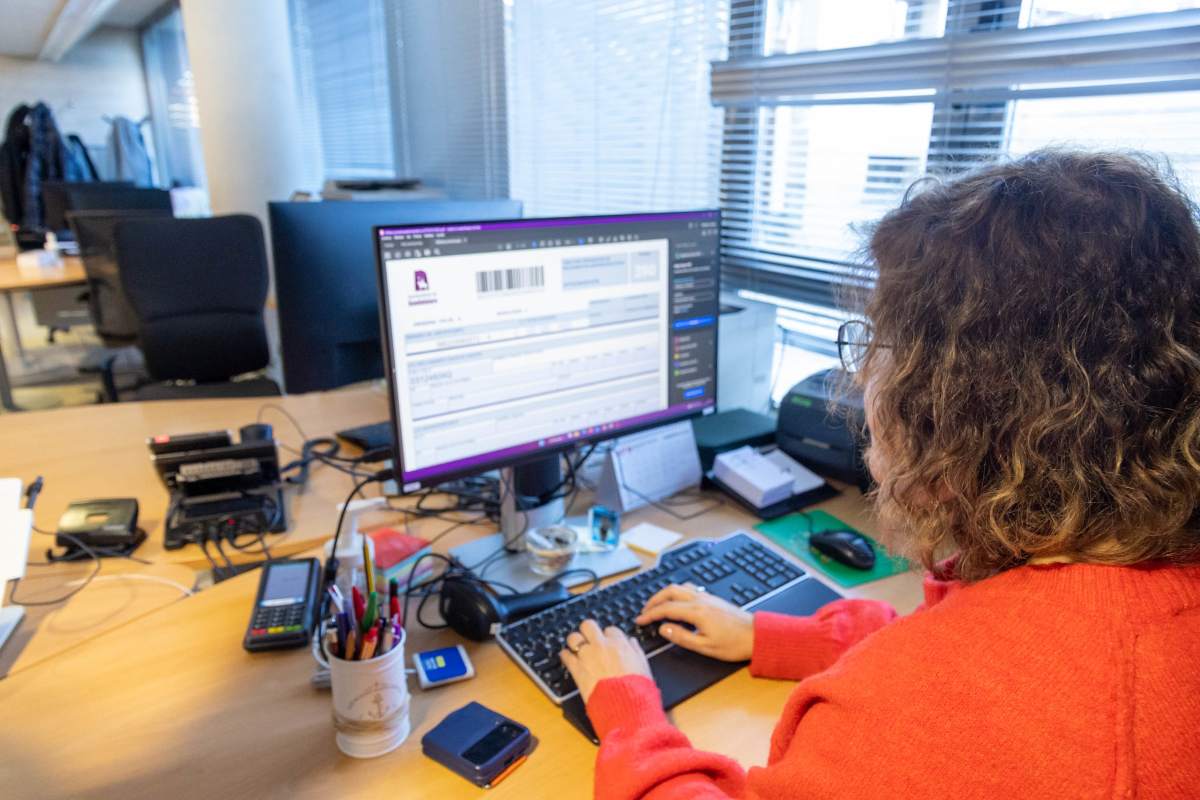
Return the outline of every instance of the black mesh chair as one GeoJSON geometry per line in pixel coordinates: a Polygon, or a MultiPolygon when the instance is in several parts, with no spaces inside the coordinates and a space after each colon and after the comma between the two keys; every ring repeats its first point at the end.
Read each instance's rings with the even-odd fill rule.
{"type": "Polygon", "coordinates": [[[139,388],[127,398],[140,400],[267,396],[280,395],[278,384],[264,377],[246,376],[268,366],[269,354],[263,312],[268,286],[268,270],[262,226],[256,218],[244,214],[200,219],[127,219],[115,225],[115,245],[122,287],[138,319],[139,343],[149,375],[159,383],[139,388]]]}
{"type": "Polygon", "coordinates": [[[84,372],[100,372],[106,399],[115,402],[118,398],[116,367],[118,361],[128,362],[132,367],[128,370],[135,384],[145,382],[147,377],[136,347],[139,333],[138,320],[124,293],[120,280],[116,255],[114,233],[116,224],[123,220],[143,218],[169,218],[172,212],[164,210],[115,210],[111,211],[68,211],[65,216],[76,240],[87,279],[86,299],[93,326],[102,343],[110,352],[104,354],[98,367],[85,367],[84,372]]]}
{"type": "Polygon", "coordinates": [[[124,293],[120,280],[115,248],[115,226],[119,221],[143,218],[169,218],[172,214],[167,211],[140,210],[136,211],[91,211],[67,212],[67,220],[79,245],[80,254],[87,280],[87,300],[95,331],[105,346],[116,348],[137,344],[138,336],[138,320],[124,293]]]}

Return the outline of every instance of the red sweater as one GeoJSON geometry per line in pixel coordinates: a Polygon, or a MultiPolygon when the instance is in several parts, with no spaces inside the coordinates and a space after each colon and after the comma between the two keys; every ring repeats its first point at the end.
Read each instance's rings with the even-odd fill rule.
{"type": "Polygon", "coordinates": [[[604,800],[746,798],[1020,798],[1200,798],[1200,567],[1112,567],[1089,565],[1019,567],[973,585],[926,580],[924,606],[900,620],[886,604],[860,600],[836,601],[808,619],[757,613],[751,671],[754,676],[798,680],[772,738],[768,765],[746,771],[727,757],[695,750],[663,714],[658,690],[648,678],[633,676],[600,681],[588,702],[588,713],[602,741],[596,764],[596,797],[604,800]]]}

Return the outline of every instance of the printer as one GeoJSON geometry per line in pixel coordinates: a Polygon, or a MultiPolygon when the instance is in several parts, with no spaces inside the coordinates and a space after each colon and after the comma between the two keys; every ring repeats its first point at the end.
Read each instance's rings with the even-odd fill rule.
{"type": "Polygon", "coordinates": [[[843,372],[835,367],[809,376],[793,386],[783,399],[779,411],[776,435],[777,444],[783,451],[817,473],[856,486],[864,492],[869,488],[871,480],[862,457],[867,441],[862,393],[850,388],[844,396],[839,396],[839,384],[843,379],[843,372]]]}

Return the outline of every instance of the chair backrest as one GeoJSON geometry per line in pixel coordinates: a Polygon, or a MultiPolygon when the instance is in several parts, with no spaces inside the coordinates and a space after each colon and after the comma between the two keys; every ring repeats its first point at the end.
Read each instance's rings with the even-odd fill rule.
{"type": "Polygon", "coordinates": [[[221,381],[267,366],[269,355],[263,313],[268,287],[268,270],[262,226],[256,218],[245,214],[210,218],[122,220],[115,227],[116,250],[122,287],[139,319],[141,347],[149,374],[157,380],[193,379],[199,382],[221,381]]]}
{"type": "Polygon", "coordinates": [[[166,190],[140,187],[112,182],[105,183],[69,183],[66,188],[66,211],[101,210],[131,210],[136,209],[173,210],[170,192],[166,190]]]}
{"type": "MultiPolygon", "coordinates": [[[[84,183],[76,183],[57,181],[47,181],[42,184],[42,193],[45,229],[60,232],[70,230],[66,214],[74,210],[96,210],[96,206],[81,206],[77,208],[71,206],[72,191],[104,193],[112,189],[134,189],[132,182],[104,182],[96,181],[84,183]]],[[[112,206],[112,208],[124,208],[124,206],[112,206]]]]}
{"type": "Polygon", "coordinates": [[[139,328],[137,315],[129,304],[120,282],[114,235],[115,226],[121,220],[170,217],[170,212],[150,210],[128,210],[124,211],[72,211],[65,214],[77,242],[88,284],[88,305],[93,324],[97,333],[106,346],[119,347],[131,345],[137,341],[139,328]]]}

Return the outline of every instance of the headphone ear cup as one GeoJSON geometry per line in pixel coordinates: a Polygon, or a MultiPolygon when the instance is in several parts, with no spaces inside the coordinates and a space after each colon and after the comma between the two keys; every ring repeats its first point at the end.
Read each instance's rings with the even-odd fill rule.
{"type": "Polygon", "coordinates": [[[503,621],[504,614],[495,597],[478,581],[461,577],[450,577],[445,579],[440,590],[440,611],[445,621],[454,631],[467,638],[476,641],[485,641],[491,638],[493,626],[503,621]]]}

